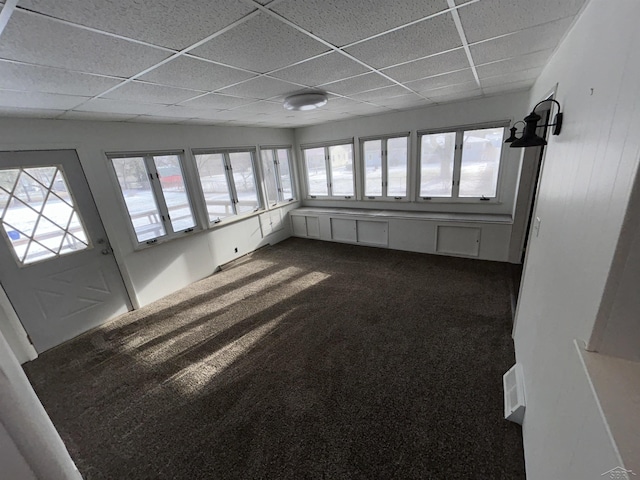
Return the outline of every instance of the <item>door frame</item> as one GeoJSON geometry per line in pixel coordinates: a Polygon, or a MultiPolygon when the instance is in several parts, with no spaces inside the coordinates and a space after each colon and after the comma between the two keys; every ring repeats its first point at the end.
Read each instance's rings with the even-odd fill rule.
{"type": "MultiPolygon", "coordinates": [[[[126,305],[129,311],[139,308],[132,282],[125,264],[122,258],[122,253],[119,245],[112,243],[108,228],[103,219],[102,209],[95,199],[94,188],[85,168],[83,158],[89,158],[88,149],[84,143],[59,142],[53,143],[49,142],[35,143],[0,143],[0,151],[12,152],[29,151],[74,150],[77,156],[82,174],[88,186],[92,200],[105,233],[106,239],[112,250],[112,254],[115,260],[116,266],[124,285],[126,305]]],[[[36,359],[39,355],[30,341],[28,334],[11,303],[11,299],[4,293],[4,287],[0,284],[0,327],[7,341],[17,357],[26,361],[36,359]],[[2,296],[6,297],[8,302],[2,302],[2,296]]]]}

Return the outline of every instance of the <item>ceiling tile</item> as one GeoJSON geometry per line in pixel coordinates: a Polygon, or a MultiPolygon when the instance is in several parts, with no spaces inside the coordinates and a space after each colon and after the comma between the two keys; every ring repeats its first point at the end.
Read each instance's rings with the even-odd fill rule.
{"type": "MultiPolygon", "coordinates": [[[[471,69],[467,69],[461,71],[432,77],[406,83],[406,86],[418,92],[424,92],[445,86],[475,82],[475,77],[474,77],[471,69]]],[[[427,92],[426,96],[430,96],[427,92]]],[[[476,89],[478,86],[476,83],[476,89]]]]}
{"type": "Polygon", "coordinates": [[[166,117],[187,118],[211,118],[218,110],[210,109],[211,110],[193,108],[177,105],[173,105],[171,106],[166,106],[154,112],[153,115],[166,117]]]}
{"type": "Polygon", "coordinates": [[[538,77],[542,70],[542,67],[535,68],[507,74],[481,79],[481,84],[483,88],[488,87],[509,83],[518,82],[528,80],[534,80],[538,77]]]}
{"type": "Polygon", "coordinates": [[[425,106],[432,103],[431,101],[418,96],[414,94],[409,94],[378,101],[377,102],[379,105],[389,107],[387,108],[402,109],[407,109],[420,107],[425,106]]]}
{"type": "Polygon", "coordinates": [[[393,85],[393,82],[376,73],[370,73],[343,80],[323,85],[320,87],[327,91],[342,95],[349,95],[377,88],[393,85]]]}
{"type": "Polygon", "coordinates": [[[335,52],[306,62],[272,73],[272,76],[313,87],[321,84],[339,80],[369,71],[369,69],[339,53],[335,52]]]}
{"type": "Polygon", "coordinates": [[[51,109],[66,110],[71,109],[89,100],[89,97],[65,95],[47,93],[33,92],[23,92],[7,90],[0,90],[0,106],[4,107],[21,108],[28,108],[51,109]]]}
{"type": "Polygon", "coordinates": [[[200,46],[189,53],[238,67],[263,73],[280,68],[327,51],[327,47],[294,29],[263,13],[200,46]]]}
{"type": "Polygon", "coordinates": [[[148,114],[155,112],[162,108],[162,105],[154,104],[145,104],[128,101],[124,101],[100,98],[95,98],[75,109],[79,111],[100,112],[137,115],[148,114]]]}
{"type": "Polygon", "coordinates": [[[279,80],[266,77],[258,77],[234,86],[222,89],[219,92],[223,94],[258,99],[267,99],[285,93],[299,91],[301,87],[279,80]]]}
{"type": "Polygon", "coordinates": [[[143,123],[150,123],[173,124],[178,124],[183,123],[186,119],[177,118],[173,117],[166,117],[150,115],[140,115],[128,120],[128,122],[143,123]]]}
{"type": "Polygon", "coordinates": [[[288,0],[275,6],[273,10],[307,30],[336,46],[342,46],[383,32],[388,30],[447,9],[449,4],[444,0],[433,0],[429,1],[419,0],[368,0],[364,6],[362,0],[288,0]]]}
{"type": "Polygon", "coordinates": [[[572,19],[565,19],[529,29],[510,35],[479,43],[470,46],[472,57],[477,65],[522,55],[533,52],[555,48],[559,41],[570,26],[572,19]]]}
{"type": "Polygon", "coordinates": [[[85,96],[93,96],[103,92],[121,82],[123,80],[106,77],[72,72],[54,68],[34,66],[0,61],[0,88],[7,89],[85,96]]]}
{"type": "Polygon", "coordinates": [[[477,67],[477,71],[480,79],[515,72],[545,65],[549,58],[553,50],[550,49],[539,52],[520,56],[506,60],[485,64],[477,67]]]}
{"type": "Polygon", "coordinates": [[[270,102],[264,101],[253,103],[248,105],[239,107],[232,111],[241,114],[251,115],[256,114],[281,114],[285,110],[283,104],[279,103],[270,102]]]}
{"type": "Polygon", "coordinates": [[[385,87],[378,89],[360,93],[349,96],[356,100],[376,103],[380,100],[387,99],[394,97],[400,96],[409,93],[407,89],[396,85],[392,85],[394,86],[385,87]]]}
{"type": "MultiPolygon", "coordinates": [[[[441,104],[451,102],[470,99],[474,98],[478,98],[482,96],[482,91],[479,89],[472,89],[470,90],[462,91],[435,97],[434,101],[441,104]]],[[[464,109],[464,106],[460,107],[464,109]]]]}
{"type": "Polygon", "coordinates": [[[200,94],[200,92],[176,88],[133,81],[126,84],[101,97],[104,98],[126,101],[131,101],[143,103],[172,104],[180,102],[194,97],[200,94]]]}
{"type": "Polygon", "coordinates": [[[398,81],[403,82],[415,80],[440,74],[469,68],[469,62],[464,49],[461,48],[450,52],[440,54],[401,65],[384,69],[383,72],[398,81]]]}
{"type": "Polygon", "coordinates": [[[412,60],[461,46],[461,41],[451,14],[447,13],[393,32],[381,36],[346,49],[346,51],[364,62],[377,68],[385,67],[412,60]],[[416,48],[417,44],[421,48],[416,48]]]}
{"type": "Polygon", "coordinates": [[[241,98],[218,94],[211,93],[182,103],[183,106],[204,109],[219,109],[221,110],[235,108],[255,101],[252,99],[241,98]]]}
{"type": "Polygon", "coordinates": [[[338,112],[347,112],[361,103],[361,102],[356,101],[349,98],[335,97],[330,97],[328,103],[322,109],[327,110],[338,112]]]}
{"type": "Polygon", "coordinates": [[[425,92],[425,94],[429,96],[429,98],[439,102],[441,97],[449,97],[455,94],[465,94],[476,91],[481,92],[476,82],[475,81],[461,84],[447,86],[425,92]]]}
{"type": "Polygon", "coordinates": [[[78,71],[122,77],[129,77],[167,58],[170,54],[160,50],[66,25],[41,17],[21,12],[17,10],[13,14],[0,39],[0,58],[8,59],[78,71]]]}
{"type": "Polygon", "coordinates": [[[85,120],[108,121],[123,121],[131,119],[137,115],[116,114],[114,113],[88,112],[72,111],[67,111],[60,116],[59,119],[78,120],[85,120]]]}
{"type": "Polygon", "coordinates": [[[246,72],[190,57],[181,56],[173,59],[139,78],[145,80],[165,85],[175,86],[207,91],[211,91],[243,81],[256,75],[246,72]]]}
{"type": "Polygon", "coordinates": [[[4,107],[0,106],[0,116],[14,117],[23,118],[37,118],[44,119],[55,118],[59,116],[64,113],[64,110],[40,109],[20,108],[8,107],[4,107]]]}
{"type": "Polygon", "coordinates": [[[522,91],[530,89],[533,84],[535,80],[529,79],[530,80],[517,81],[515,82],[502,84],[494,86],[487,87],[483,87],[483,91],[488,95],[517,91],[522,91]]]}
{"type": "Polygon", "coordinates": [[[250,6],[236,0],[217,0],[213,2],[206,0],[182,0],[178,2],[166,0],[125,0],[115,1],[93,0],[67,0],[61,1],[39,0],[20,0],[20,6],[58,18],[123,36],[179,50],[191,45],[239,19],[253,10],[250,6]]]}
{"type": "Polygon", "coordinates": [[[462,7],[458,10],[467,39],[471,43],[517,31],[541,24],[576,15],[586,0],[528,0],[524,2],[518,2],[511,0],[484,0],[462,7]]]}

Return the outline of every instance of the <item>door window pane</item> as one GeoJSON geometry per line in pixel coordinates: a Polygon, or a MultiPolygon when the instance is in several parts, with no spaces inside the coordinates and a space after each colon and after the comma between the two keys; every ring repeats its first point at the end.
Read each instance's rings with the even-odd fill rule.
{"type": "Polygon", "coordinates": [[[451,197],[452,191],[455,145],[456,132],[446,132],[448,133],[427,134],[421,136],[421,143],[420,162],[421,166],[420,175],[420,196],[425,197],[451,197]]]}
{"type": "Polygon", "coordinates": [[[309,195],[328,195],[328,185],[325,158],[325,148],[312,148],[304,150],[304,154],[308,179],[308,183],[309,195]]]}
{"type": "Polygon", "coordinates": [[[365,196],[382,196],[382,140],[373,140],[371,141],[365,141],[363,145],[365,180],[365,196]]]}
{"type": "Polygon", "coordinates": [[[238,202],[236,205],[238,214],[252,212],[260,207],[256,186],[251,152],[230,152],[229,159],[232,170],[234,183],[238,202]]]}
{"type": "Polygon", "coordinates": [[[392,138],[387,140],[387,196],[392,197],[405,197],[407,194],[407,157],[408,159],[407,149],[408,141],[406,137],[392,138]]]}
{"type": "Polygon", "coordinates": [[[223,154],[219,153],[212,154],[199,154],[195,155],[196,163],[210,222],[214,222],[234,214],[233,207],[225,170],[223,154]]]}
{"type": "Polygon", "coordinates": [[[329,155],[331,167],[332,183],[332,194],[336,196],[351,196],[354,194],[353,157],[353,152],[352,145],[347,145],[329,146],[329,155]]]}
{"type": "Polygon", "coordinates": [[[112,159],[116,174],[123,196],[138,242],[142,242],[166,235],[160,212],[157,205],[143,157],[131,157],[129,158],[116,158],[112,159]]]}
{"type": "Polygon", "coordinates": [[[503,140],[504,128],[493,128],[489,129],[471,130],[464,132],[460,176],[459,197],[482,197],[491,198],[496,196],[502,144],[503,140]]]}
{"type": "Polygon", "coordinates": [[[278,200],[277,182],[272,150],[261,150],[262,169],[264,178],[265,191],[269,204],[273,205],[277,204],[278,200]]]}
{"type": "Polygon", "coordinates": [[[282,193],[282,200],[294,199],[290,165],[289,150],[285,149],[279,149],[276,151],[279,168],[280,178],[282,193]]]}
{"type": "Polygon", "coordinates": [[[75,207],[61,166],[47,166],[49,167],[19,168],[0,170],[0,218],[4,232],[19,263],[24,265],[88,248],[89,244],[88,237],[75,207]]]}
{"type": "Polygon", "coordinates": [[[174,232],[181,231],[194,227],[196,225],[186,189],[179,158],[177,155],[163,155],[153,157],[172,227],[174,232]]]}

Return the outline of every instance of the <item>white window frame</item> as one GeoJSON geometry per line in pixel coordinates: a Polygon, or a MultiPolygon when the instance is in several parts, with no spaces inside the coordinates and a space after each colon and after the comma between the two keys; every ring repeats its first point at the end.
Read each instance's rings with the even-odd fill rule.
{"type": "Polygon", "coordinates": [[[356,200],[356,177],[356,153],[354,147],[354,138],[344,140],[301,145],[300,147],[302,155],[302,162],[304,174],[304,180],[307,199],[326,199],[352,201],[356,200]],[[333,195],[333,173],[331,168],[331,164],[329,152],[330,147],[339,146],[345,146],[347,145],[351,146],[352,158],[352,172],[353,194],[348,196],[342,195],[333,195]],[[327,179],[327,195],[311,195],[309,192],[309,173],[307,168],[307,164],[305,150],[316,148],[324,148],[324,154],[325,164],[327,179]]]}
{"type": "Polygon", "coordinates": [[[256,163],[256,149],[253,147],[236,147],[238,148],[210,149],[191,149],[194,161],[197,155],[208,154],[218,154],[222,155],[225,172],[225,176],[233,210],[232,214],[224,218],[211,221],[206,203],[206,200],[202,191],[200,175],[197,166],[197,160],[195,163],[198,180],[198,187],[200,191],[200,198],[204,206],[204,209],[209,227],[251,216],[264,209],[262,193],[258,179],[258,169],[256,163]],[[249,153],[251,157],[251,161],[254,187],[257,194],[258,205],[253,211],[238,214],[238,205],[239,201],[229,154],[231,153],[249,153]]]}
{"type": "Polygon", "coordinates": [[[361,177],[362,199],[365,201],[385,201],[406,202],[410,202],[410,184],[411,180],[410,159],[410,132],[401,132],[403,133],[390,134],[366,137],[360,137],[360,141],[361,177]],[[401,197],[387,195],[388,181],[388,156],[387,143],[389,139],[396,139],[399,138],[405,138],[407,143],[406,172],[406,195],[401,197]],[[377,141],[381,141],[382,195],[376,196],[367,195],[366,190],[366,160],[364,150],[364,143],[370,141],[377,141]]]}
{"type": "Polygon", "coordinates": [[[506,130],[510,124],[509,121],[502,121],[488,123],[467,125],[447,128],[423,130],[417,131],[417,154],[415,186],[415,191],[416,201],[420,203],[480,203],[495,204],[501,202],[501,188],[503,171],[508,149],[503,142],[501,147],[499,168],[496,183],[496,193],[495,197],[459,197],[459,190],[462,160],[464,133],[466,131],[496,128],[503,128],[503,139],[506,138],[506,130]],[[452,184],[452,192],[451,196],[445,197],[428,197],[420,195],[422,164],[422,139],[423,135],[437,134],[440,133],[456,133],[455,141],[454,160],[452,184]]]}
{"type": "Polygon", "coordinates": [[[130,236],[136,247],[145,247],[154,245],[202,230],[202,225],[194,202],[193,191],[188,179],[188,175],[185,169],[185,152],[181,150],[163,151],[125,152],[109,152],[105,154],[114,177],[114,185],[118,192],[118,196],[123,211],[126,217],[130,236]],[[143,241],[139,241],[132,219],[129,212],[113,161],[115,159],[122,159],[125,158],[142,158],[148,176],[150,181],[151,189],[165,233],[143,241]],[[160,176],[157,171],[154,160],[154,156],[177,156],[181,171],[187,199],[195,225],[183,230],[174,231],[166,202],[160,181],[160,176]]]}
{"type": "Polygon", "coordinates": [[[278,197],[275,203],[271,203],[271,199],[268,198],[267,188],[266,184],[267,180],[265,172],[261,170],[262,174],[262,181],[265,193],[265,198],[269,207],[272,208],[284,204],[292,202],[296,200],[296,185],[293,166],[292,151],[292,146],[260,146],[260,154],[261,168],[262,166],[262,156],[264,152],[269,152],[271,156],[271,161],[274,165],[274,171],[276,183],[277,197],[278,197]],[[277,155],[278,150],[287,150],[287,160],[289,168],[291,188],[291,197],[285,198],[282,186],[282,175],[280,167],[280,161],[277,155]]]}

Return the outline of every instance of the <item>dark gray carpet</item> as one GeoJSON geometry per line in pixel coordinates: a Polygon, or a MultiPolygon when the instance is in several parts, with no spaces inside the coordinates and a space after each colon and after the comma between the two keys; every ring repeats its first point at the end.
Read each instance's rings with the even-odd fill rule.
{"type": "Polygon", "coordinates": [[[501,263],[433,256],[292,238],[227,265],[222,271],[148,307],[130,313],[46,353],[24,368],[85,479],[524,479],[521,428],[502,419],[502,375],[513,363],[508,266],[501,263]]]}

